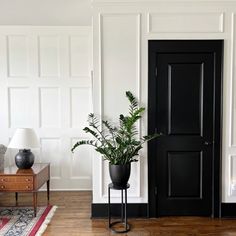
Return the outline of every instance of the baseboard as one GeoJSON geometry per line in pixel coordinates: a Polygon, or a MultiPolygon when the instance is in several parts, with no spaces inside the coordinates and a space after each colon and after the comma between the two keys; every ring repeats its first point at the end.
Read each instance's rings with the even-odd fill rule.
{"type": "MultiPolygon", "coordinates": [[[[148,217],[148,204],[142,203],[138,204],[134,203],[131,203],[127,204],[127,216],[130,218],[144,218],[148,217]]],[[[108,217],[108,204],[98,204],[94,203],[91,205],[92,213],[92,218],[101,218],[108,217]]],[[[121,214],[121,205],[117,203],[118,204],[114,204],[114,202],[111,206],[111,212],[112,216],[117,217],[119,217],[121,214]]]]}
{"type": "Polygon", "coordinates": [[[227,217],[236,218],[236,203],[221,203],[221,217],[225,217],[225,218],[227,217]]]}
{"type": "MultiPolygon", "coordinates": [[[[138,204],[134,203],[129,203],[127,206],[127,213],[128,217],[133,218],[144,218],[148,217],[148,204],[146,203],[142,203],[138,204]]],[[[108,204],[98,204],[94,203],[91,205],[92,213],[92,218],[103,218],[108,217],[108,204]]],[[[236,218],[236,203],[221,203],[221,217],[230,218],[236,218]]],[[[112,216],[117,217],[119,217],[121,213],[121,209],[120,204],[112,204],[112,216]]]]}

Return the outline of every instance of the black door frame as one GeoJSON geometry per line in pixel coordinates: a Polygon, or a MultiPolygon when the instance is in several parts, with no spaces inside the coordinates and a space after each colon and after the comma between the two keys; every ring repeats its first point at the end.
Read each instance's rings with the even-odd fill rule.
{"type": "MultiPolygon", "coordinates": [[[[203,45],[205,41],[212,41],[212,43],[218,45],[217,53],[215,53],[215,66],[216,72],[214,78],[214,116],[213,120],[214,124],[214,130],[213,163],[213,173],[212,204],[212,217],[221,217],[221,169],[222,171],[221,164],[222,136],[222,100],[223,88],[222,84],[223,80],[223,50],[224,40],[149,40],[148,43],[148,134],[154,133],[156,129],[155,125],[157,113],[155,106],[156,82],[156,67],[155,63],[156,57],[156,52],[168,52],[168,46],[163,46],[164,42],[170,41],[174,43],[180,41],[185,42],[185,44],[188,44],[190,50],[197,51],[194,48],[194,44],[203,42],[203,45]],[[161,46],[158,45],[162,44],[161,46]]],[[[148,200],[148,217],[158,217],[157,212],[157,187],[158,189],[155,173],[156,160],[155,149],[158,139],[149,142],[148,145],[148,200]]],[[[204,52],[208,52],[210,50],[204,47],[204,52]]],[[[180,52],[177,48],[175,52],[180,52]]],[[[170,50],[173,52],[173,49],[170,50]]]]}

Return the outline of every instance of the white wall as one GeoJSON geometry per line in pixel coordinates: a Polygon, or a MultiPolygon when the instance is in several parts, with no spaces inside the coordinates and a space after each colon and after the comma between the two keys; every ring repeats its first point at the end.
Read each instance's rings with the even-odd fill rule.
{"type": "MultiPolygon", "coordinates": [[[[116,0],[105,1],[101,0],[94,0],[93,5],[94,60],[95,96],[94,103],[95,111],[103,116],[108,116],[115,119],[120,112],[124,112],[127,105],[124,95],[125,90],[132,90],[140,100],[141,104],[147,107],[148,89],[147,91],[148,75],[148,40],[153,39],[224,39],[223,110],[223,129],[222,164],[223,177],[222,175],[222,194],[223,202],[236,202],[236,192],[233,187],[232,183],[236,183],[236,96],[235,70],[236,66],[235,58],[236,50],[235,42],[236,40],[235,32],[236,22],[236,5],[235,1],[218,1],[210,0],[200,1],[196,0],[182,1],[174,0],[170,1],[158,0],[145,1],[139,0],[122,1],[116,0]]],[[[147,150],[146,145],[141,154],[141,161],[132,166],[131,187],[129,191],[129,202],[148,202],[147,157],[147,150]]],[[[98,158],[94,158],[93,181],[93,203],[102,203],[107,201],[106,189],[109,179],[107,165],[98,158]]],[[[145,135],[147,132],[147,116],[145,115],[140,127],[140,135],[145,135]]],[[[114,194],[114,201],[120,201],[114,194]]]]}
{"type": "Polygon", "coordinates": [[[91,26],[91,0],[0,0],[0,25],[26,25],[51,26],[55,25],[60,26],[91,26]]]}
{"type": "MultiPolygon", "coordinates": [[[[82,130],[87,120],[87,116],[92,110],[92,85],[91,76],[92,60],[91,56],[92,48],[91,27],[70,27],[0,26],[0,131],[0,143],[7,145],[17,127],[33,127],[40,138],[41,146],[41,152],[34,150],[36,157],[35,162],[47,162],[51,163],[51,189],[78,190],[90,190],[92,186],[92,151],[87,147],[83,147],[72,155],[70,149],[75,142],[80,139],[87,138],[82,130]]],[[[14,164],[14,152],[9,151],[5,161],[5,165],[14,164]]]]}

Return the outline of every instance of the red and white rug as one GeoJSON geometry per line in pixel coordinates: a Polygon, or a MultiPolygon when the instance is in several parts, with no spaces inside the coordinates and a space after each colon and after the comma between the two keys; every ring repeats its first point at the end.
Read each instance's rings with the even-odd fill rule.
{"type": "Polygon", "coordinates": [[[37,207],[37,215],[38,216],[34,217],[34,212],[32,207],[10,207],[6,208],[4,207],[0,207],[0,236],[40,236],[45,230],[51,219],[54,214],[57,207],[55,206],[47,206],[43,207],[37,207]]]}

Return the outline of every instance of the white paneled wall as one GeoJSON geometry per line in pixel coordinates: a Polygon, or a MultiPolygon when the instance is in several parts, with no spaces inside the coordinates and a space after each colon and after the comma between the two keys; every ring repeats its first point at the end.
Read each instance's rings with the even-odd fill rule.
{"type": "MultiPolygon", "coordinates": [[[[96,112],[104,116],[113,118],[125,110],[127,103],[124,96],[125,90],[132,90],[140,99],[140,103],[147,107],[148,95],[148,40],[157,39],[224,39],[223,99],[222,150],[222,202],[236,202],[236,92],[235,61],[236,53],[235,38],[236,26],[235,20],[236,6],[235,1],[221,1],[207,0],[203,1],[193,0],[172,0],[168,1],[160,0],[132,0],[128,1],[122,0],[93,0],[93,17],[94,79],[95,83],[94,100],[94,107],[96,112]]],[[[141,154],[140,162],[132,166],[131,187],[129,191],[129,202],[148,202],[147,156],[148,155],[146,145],[141,154]]],[[[107,165],[95,158],[94,162],[93,183],[93,203],[106,203],[106,188],[109,178],[107,165]]],[[[140,125],[140,134],[145,135],[147,131],[147,114],[145,114],[140,125]]],[[[114,201],[120,201],[114,194],[114,201]]]]}
{"type": "MultiPolygon", "coordinates": [[[[41,150],[35,150],[36,156],[36,162],[51,162],[51,189],[65,189],[69,190],[88,189],[92,189],[92,152],[88,147],[84,147],[72,154],[70,150],[73,144],[78,140],[84,138],[88,138],[83,133],[82,129],[86,123],[88,113],[92,112],[92,83],[91,79],[92,57],[91,59],[92,51],[91,27],[46,27],[2,26],[0,29],[0,109],[0,143],[7,145],[14,132],[17,127],[33,127],[36,131],[40,139],[41,146],[41,150]]],[[[7,151],[6,165],[13,164],[15,151],[7,151]]]]}

